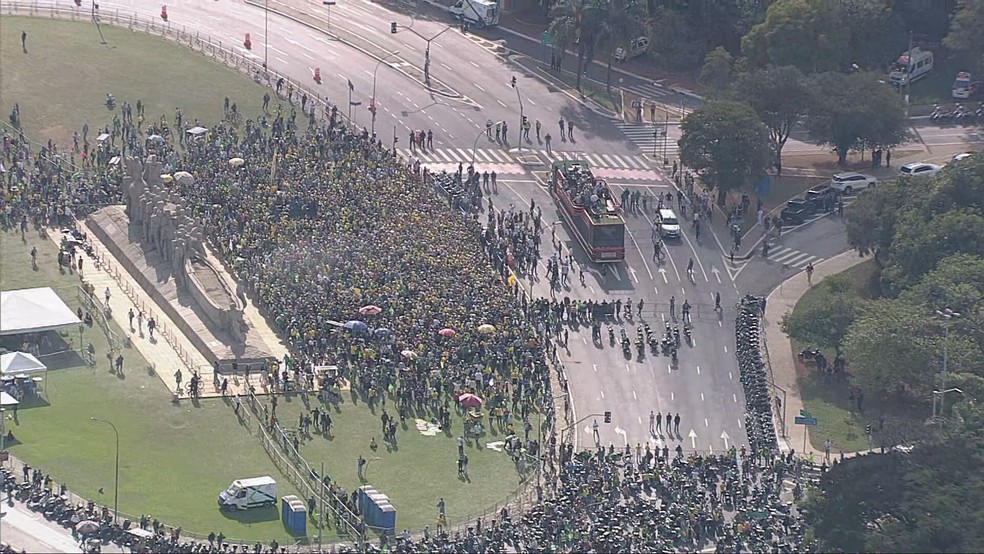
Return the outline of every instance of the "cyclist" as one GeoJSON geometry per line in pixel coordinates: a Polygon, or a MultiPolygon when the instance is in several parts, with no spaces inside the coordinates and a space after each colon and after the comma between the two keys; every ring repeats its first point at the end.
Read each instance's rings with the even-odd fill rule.
{"type": "Polygon", "coordinates": [[[694,259],[691,257],[689,260],[687,268],[687,274],[689,279],[692,280],[694,279],[694,259]]]}
{"type": "Polygon", "coordinates": [[[719,292],[715,292],[715,311],[719,312],[723,312],[721,305],[721,297],[719,292]]]}

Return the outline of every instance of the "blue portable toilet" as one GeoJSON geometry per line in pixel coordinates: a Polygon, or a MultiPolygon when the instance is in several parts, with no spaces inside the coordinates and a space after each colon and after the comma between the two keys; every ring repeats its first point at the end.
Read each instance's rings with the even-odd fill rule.
{"type": "Polygon", "coordinates": [[[395,534],[396,524],[396,510],[388,501],[382,503],[378,506],[379,512],[379,517],[375,525],[376,529],[381,529],[391,534],[395,534]]]}
{"type": "Polygon", "coordinates": [[[286,529],[293,535],[306,535],[307,512],[307,508],[303,501],[294,495],[282,496],[282,521],[286,529]]]}

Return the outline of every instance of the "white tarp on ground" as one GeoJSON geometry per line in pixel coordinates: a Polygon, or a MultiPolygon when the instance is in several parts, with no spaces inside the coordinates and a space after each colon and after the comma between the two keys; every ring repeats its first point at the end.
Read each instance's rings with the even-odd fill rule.
{"type": "Polygon", "coordinates": [[[67,327],[78,326],[81,322],[76,315],[58,296],[50,287],[48,287],[0,292],[0,335],[12,335],[53,330],[67,327]]]}
{"type": "Polygon", "coordinates": [[[7,375],[29,375],[46,371],[47,367],[34,356],[30,353],[18,352],[12,352],[0,355],[0,374],[7,375]]]}

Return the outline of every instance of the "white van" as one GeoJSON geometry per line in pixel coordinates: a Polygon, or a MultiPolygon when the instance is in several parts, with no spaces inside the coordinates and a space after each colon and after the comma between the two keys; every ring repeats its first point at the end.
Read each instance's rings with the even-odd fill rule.
{"type": "Polygon", "coordinates": [[[613,54],[616,60],[622,62],[644,54],[648,51],[649,43],[648,37],[640,36],[631,40],[627,46],[621,46],[617,48],[613,54]]]}
{"type": "Polygon", "coordinates": [[[218,501],[221,510],[244,510],[256,507],[266,507],[275,505],[277,497],[277,483],[272,477],[267,476],[252,478],[238,479],[232,482],[228,488],[219,495],[218,501]]]}
{"type": "Polygon", "coordinates": [[[893,84],[897,86],[901,86],[909,84],[929,74],[932,70],[934,66],[934,59],[932,51],[925,51],[918,47],[914,47],[909,51],[903,52],[892,66],[890,72],[890,79],[893,84]]]}

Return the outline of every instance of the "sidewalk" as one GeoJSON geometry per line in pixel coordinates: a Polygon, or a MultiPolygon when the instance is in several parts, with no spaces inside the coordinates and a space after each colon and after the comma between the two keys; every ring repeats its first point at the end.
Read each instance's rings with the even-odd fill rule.
{"type": "MultiPolygon", "coordinates": [[[[780,328],[780,323],[784,315],[791,312],[797,303],[810,287],[806,272],[799,272],[771,292],[767,299],[763,322],[768,358],[773,380],[776,386],[785,391],[785,404],[781,412],[774,415],[781,450],[786,451],[793,449],[799,452],[803,449],[804,438],[808,438],[809,430],[807,426],[793,424],[793,419],[804,408],[798,386],[794,356],[789,338],[780,328]],[[787,436],[782,439],[781,416],[784,412],[787,436]]],[[[840,273],[871,258],[863,258],[852,250],[824,261],[816,265],[812,280],[814,285],[819,284],[828,276],[840,273]]],[[[807,454],[811,452],[822,457],[824,451],[813,449],[807,440],[807,454]]]]}
{"type": "MultiPolygon", "coordinates": [[[[112,311],[112,317],[125,335],[132,345],[146,360],[149,367],[134,367],[127,357],[127,347],[122,353],[124,360],[124,372],[153,370],[172,394],[178,393],[183,399],[188,396],[180,390],[175,378],[176,372],[180,370],[184,385],[190,381],[192,370],[196,370],[202,379],[202,397],[217,397],[221,395],[212,366],[172,321],[141,288],[137,283],[118,263],[93,233],[88,233],[88,239],[100,261],[100,267],[96,268],[93,260],[86,257],[81,275],[82,280],[93,285],[95,292],[94,296],[102,303],[106,289],[110,292],[109,305],[112,311]],[[144,313],[142,329],[136,329],[136,317],[132,328],[128,322],[128,312],[144,313]],[[154,339],[150,338],[146,326],[151,315],[158,324],[154,339]]],[[[261,330],[264,341],[272,347],[270,336],[277,337],[267,326],[264,319],[257,320],[258,314],[251,305],[247,312],[250,322],[256,329],[261,330]]],[[[248,385],[242,375],[230,376],[228,392],[233,395],[247,393],[248,385]]],[[[58,246],[62,235],[57,229],[49,229],[48,237],[58,246]]],[[[267,389],[261,385],[259,375],[250,375],[259,395],[267,389]]],[[[278,340],[274,352],[282,354],[283,347],[278,340]]],[[[102,363],[104,353],[97,353],[97,363],[102,363]]]]}

